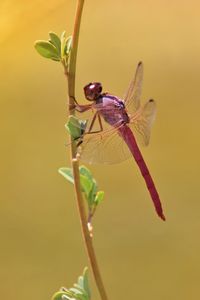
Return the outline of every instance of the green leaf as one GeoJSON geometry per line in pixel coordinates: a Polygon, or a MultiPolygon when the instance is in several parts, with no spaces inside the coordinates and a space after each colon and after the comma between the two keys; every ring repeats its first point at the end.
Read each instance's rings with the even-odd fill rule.
{"type": "Polygon", "coordinates": [[[82,289],[73,287],[73,288],[68,289],[77,296],[81,295],[85,295],[85,291],[82,289]]]}
{"type": "Polygon", "coordinates": [[[91,196],[92,203],[90,204],[93,204],[94,200],[95,199],[98,188],[96,180],[93,178],[92,180],[93,184],[93,188],[91,192],[92,195],[91,196]]]}
{"type": "Polygon", "coordinates": [[[79,119],[72,115],[70,116],[69,117],[68,121],[65,125],[65,127],[69,133],[73,138],[73,139],[77,139],[81,137],[82,135],[82,129],[80,124],[79,119]]]}
{"type": "Polygon", "coordinates": [[[91,182],[92,188],[91,186],[90,193],[88,195],[87,199],[89,207],[90,207],[91,209],[94,204],[94,202],[98,188],[96,180],[93,178],[92,174],[89,169],[84,166],[80,166],[79,171],[80,169],[80,174],[81,174],[87,177],[91,182]]]}
{"type": "MultiPolygon", "coordinates": [[[[78,279],[77,284],[82,288],[84,288],[83,276],[82,275],[78,277],[78,279]]],[[[84,270],[85,270],[85,269],[84,268],[84,270]]],[[[84,272],[84,271],[83,270],[83,272],[84,272]]]]}
{"type": "Polygon", "coordinates": [[[96,181],[93,177],[92,174],[89,169],[84,166],[80,166],[79,169],[81,175],[85,176],[89,180],[90,184],[87,195],[87,199],[89,207],[91,208],[93,206],[95,197],[96,197],[97,189],[98,188],[97,185],[96,181]]]}
{"type": "Polygon", "coordinates": [[[56,33],[52,32],[49,32],[50,40],[49,40],[56,48],[60,56],[61,50],[61,41],[59,37],[56,33]]]}
{"type": "Polygon", "coordinates": [[[63,31],[61,35],[61,40],[60,38],[61,42],[61,57],[64,58],[65,54],[66,39],[66,31],[63,31]]]}
{"type": "Polygon", "coordinates": [[[58,172],[66,179],[71,183],[74,184],[74,180],[72,172],[72,169],[70,168],[61,167],[63,168],[59,168],[58,172]]]}
{"type": "Polygon", "coordinates": [[[95,193],[97,188],[97,183],[95,179],[94,179],[92,174],[90,170],[84,166],[83,165],[79,167],[80,174],[84,175],[85,176],[90,180],[93,182],[93,186],[95,187],[95,193]]]}
{"type": "MultiPolygon", "coordinates": [[[[88,198],[88,194],[89,195],[92,188],[92,181],[91,181],[86,177],[82,175],[80,175],[80,179],[82,192],[84,192],[86,196],[86,198],[88,198]]],[[[72,170],[71,168],[62,167],[58,169],[59,174],[60,174],[71,183],[74,184],[74,180],[72,170]]]]}
{"type": "Polygon", "coordinates": [[[68,56],[70,52],[72,43],[72,36],[69,36],[66,41],[65,43],[64,52],[65,55],[68,56]]]}
{"type": "Polygon", "coordinates": [[[91,294],[89,286],[88,273],[88,269],[89,268],[85,267],[83,273],[83,287],[85,291],[86,292],[89,299],[91,298],[91,294]]]}
{"type": "Polygon", "coordinates": [[[87,200],[89,199],[91,191],[93,187],[93,182],[85,176],[81,175],[80,176],[81,186],[83,190],[86,195],[87,200]]]}
{"type": "Polygon", "coordinates": [[[57,292],[53,295],[52,300],[60,300],[69,299],[70,300],[72,297],[67,294],[69,293],[61,291],[60,291],[58,292],[57,292]]]}
{"type": "Polygon", "coordinates": [[[53,295],[52,300],[90,300],[91,295],[90,293],[88,280],[87,273],[87,268],[85,268],[83,274],[83,275],[78,278],[78,282],[73,285],[75,286],[69,289],[63,288],[61,288],[58,292],[53,295]]]}
{"type": "Polygon", "coordinates": [[[39,40],[35,42],[35,48],[40,55],[46,58],[52,59],[53,60],[60,61],[59,53],[58,52],[55,46],[51,43],[47,41],[39,40]]]}
{"type": "MultiPolygon", "coordinates": [[[[83,192],[87,201],[89,211],[95,211],[97,205],[101,203],[104,197],[104,191],[98,191],[97,183],[95,179],[94,179],[90,170],[84,166],[79,166],[80,177],[81,191],[83,192]]],[[[72,170],[71,168],[67,168],[63,167],[58,170],[58,171],[61,175],[71,183],[74,184],[74,180],[72,170]]]]}
{"type": "Polygon", "coordinates": [[[98,191],[94,200],[95,204],[97,205],[102,202],[102,201],[104,197],[104,193],[105,195],[104,191],[98,191]]]}
{"type": "Polygon", "coordinates": [[[91,180],[93,179],[93,177],[91,171],[83,165],[79,167],[80,174],[86,177],[91,180]]]}
{"type": "Polygon", "coordinates": [[[61,298],[61,300],[70,300],[73,299],[65,294],[63,294],[61,298]]]}
{"type": "MultiPolygon", "coordinates": [[[[84,289],[83,278],[83,276],[79,276],[77,284],[80,288],[84,289]]],[[[76,284],[73,285],[76,286],[76,284]]]]}
{"type": "Polygon", "coordinates": [[[74,287],[80,291],[83,291],[83,289],[77,282],[76,284],[75,282],[74,287]]]}

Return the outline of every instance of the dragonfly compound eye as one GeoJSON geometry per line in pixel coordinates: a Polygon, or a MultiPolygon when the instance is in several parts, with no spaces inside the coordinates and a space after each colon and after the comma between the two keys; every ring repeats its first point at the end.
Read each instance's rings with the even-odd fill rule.
{"type": "Polygon", "coordinates": [[[102,90],[102,86],[101,83],[95,82],[91,83],[90,83],[84,87],[84,91],[86,99],[90,101],[94,101],[97,100],[100,95],[102,90]]]}

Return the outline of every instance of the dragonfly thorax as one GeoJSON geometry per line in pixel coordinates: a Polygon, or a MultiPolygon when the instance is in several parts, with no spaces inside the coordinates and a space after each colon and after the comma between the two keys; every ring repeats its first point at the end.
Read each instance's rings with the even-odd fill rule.
{"type": "Polygon", "coordinates": [[[101,83],[98,82],[88,83],[84,88],[84,91],[86,99],[90,101],[96,101],[100,96],[102,91],[102,87],[101,83]]]}
{"type": "Polygon", "coordinates": [[[100,95],[102,96],[98,98],[96,102],[96,108],[100,114],[104,119],[104,120],[112,126],[118,126],[121,124],[126,124],[130,121],[127,113],[125,107],[124,101],[113,95],[106,93],[100,95]]]}

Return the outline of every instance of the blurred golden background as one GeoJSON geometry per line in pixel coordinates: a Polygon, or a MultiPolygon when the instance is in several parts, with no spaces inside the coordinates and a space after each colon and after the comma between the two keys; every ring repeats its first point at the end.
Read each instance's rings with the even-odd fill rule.
{"type": "MultiPolygon", "coordinates": [[[[200,144],[199,140],[200,84],[200,4],[196,0],[154,1],[123,1],[85,1],[82,23],[78,56],[76,89],[77,99],[83,99],[82,87],[87,83],[94,80],[102,82],[106,90],[122,97],[135,70],[138,61],[144,61],[145,74],[142,101],[152,97],[157,101],[157,117],[153,129],[150,147],[141,150],[152,174],[161,197],[167,219],[164,224],[156,215],[143,180],[134,161],[130,160],[124,163],[112,166],[91,166],[100,188],[105,190],[106,194],[105,200],[99,209],[94,220],[95,234],[94,242],[104,280],[110,299],[128,298],[133,299],[191,300],[198,299],[200,292],[199,284],[200,270],[200,213],[199,186],[200,144]]],[[[56,172],[60,166],[70,166],[69,151],[65,146],[67,135],[64,128],[67,117],[67,108],[66,104],[67,88],[62,68],[58,63],[46,60],[38,55],[33,46],[35,39],[47,39],[49,30],[60,34],[65,28],[68,35],[72,32],[76,1],[0,0],[0,31],[1,153],[1,168],[0,235],[1,239],[0,256],[0,293],[2,299],[39,300],[50,299],[53,293],[63,286],[70,287],[88,263],[82,241],[77,211],[73,193],[73,187],[56,172]]],[[[99,298],[90,272],[90,279],[94,299],[99,298]]]]}

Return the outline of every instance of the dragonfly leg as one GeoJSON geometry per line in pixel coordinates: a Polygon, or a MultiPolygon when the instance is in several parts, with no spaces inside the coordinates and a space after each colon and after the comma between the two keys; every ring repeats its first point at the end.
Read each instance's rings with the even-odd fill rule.
{"type": "Polygon", "coordinates": [[[79,140],[76,146],[77,147],[79,147],[83,142],[82,138],[81,140],[79,140]]]}
{"type": "Polygon", "coordinates": [[[79,112],[81,113],[86,111],[92,108],[92,104],[80,105],[77,101],[74,96],[70,96],[70,98],[71,98],[74,100],[74,104],[70,105],[70,109],[72,110],[74,109],[79,112]]]}
{"type": "Polygon", "coordinates": [[[98,112],[96,112],[93,118],[89,128],[87,132],[83,133],[86,134],[91,134],[98,133],[103,131],[103,127],[102,125],[101,118],[98,112]],[[97,117],[98,117],[98,120],[100,128],[99,130],[93,131],[92,130],[93,127],[97,117]]]}
{"type": "Polygon", "coordinates": [[[74,110],[74,109],[79,112],[81,113],[86,111],[92,108],[92,105],[91,104],[85,105],[80,105],[77,101],[74,96],[70,96],[70,98],[72,98],[74,102],[74,104],[69,104],[70,110],[74,110]]]}
{"type": "Polygon", "coordinates": [[[101,119],[101,117],[98,113],[98,119],[101,131],[103,131],[103,127],[101,119]]]}
{"type": "Polygon", "coordinates": [[[77,147],[78,147],[83,143],[84,137],[84,136],[88,134],[92,134],[99,133],[103,131],[103,128],[100,115],[99,115],[97,111],[94,115],[94,116],[92,120],[89,128],[87,132],[84,132],[84,133],[81,138],[76,138],[78,139],[76,140],[80,139],[79,140],[77,143],[77,147]],[[92,130],[93,127],[97,117],[98,117],[98,120],[100,128],[99,130],[93,131],[92,130]]]}

